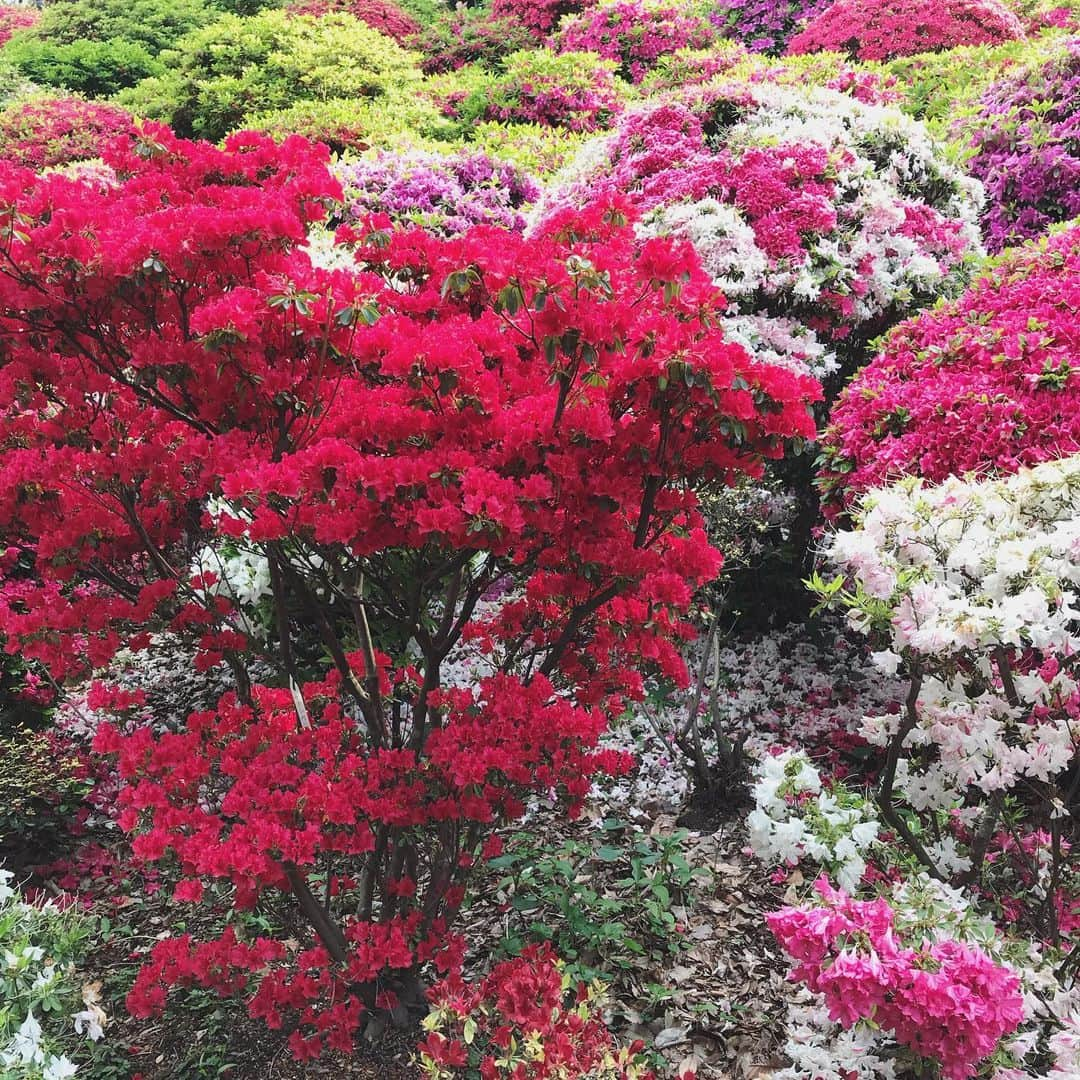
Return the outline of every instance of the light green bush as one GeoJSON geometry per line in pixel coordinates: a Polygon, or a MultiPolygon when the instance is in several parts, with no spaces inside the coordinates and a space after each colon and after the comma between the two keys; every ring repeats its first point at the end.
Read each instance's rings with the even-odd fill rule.
{"type": "Polygon", "coordinates": [[[120,96],[120,101],[139,115],[167,121],[182,135],[216,140],[245,125],[246,119],[289,108],[299,102],[359,99],[375,102],[418,88],[422,78],[416,63],[418,57],[349,15],[337,14],[317,18],[289,16],[281,11],[267,11],[249,18],[228,15],[182,39],[175,49],[163,54],[166,73],[147,80],[120,96]]]}

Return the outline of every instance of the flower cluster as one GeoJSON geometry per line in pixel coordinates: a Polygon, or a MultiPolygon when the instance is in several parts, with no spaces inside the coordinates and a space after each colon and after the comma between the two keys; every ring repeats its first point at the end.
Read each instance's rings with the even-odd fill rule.
{"type": "Polygon", "coordinates": [[[618,63],[620,76],[639,84],[660,58],[682,49],[699,49],[711,44],[717,34],[707,21],[685,10],[670,5],[663,0],[608,0],[562,22],[558,37],[558,46],[561,51],[592,52],[618,63]]]}
{"type": "Polygon", "coordinates": [[[833,0],[721,0],[710,14],[710,18],[723,32],[739,41],[752,51],[776,55],[784,51],[789,40],[806,21],[817,16],[831,4],[833,0]]]}
{"type": "Polygon", "coordinates": [[[497,964],[483,980],[470,985],[455,973],[435,986],[431,993],[432,1010],[423,1023],[429,1033],[420,1046],[422,1073],[430,1080],[451,1080],[455,1077],[478,1076],[484,1080],[555,1080],[586,1075],[597,1080],[654,1080],[654,1074],[637,1063],[641,1043],[619,1050],[599,1015],[606,1001],[600,984],[575,988],[548,945],[530,945],[516,958],[497,964]]]}
{"type": "Polygon", "coordinates": [[[420,30],[419,24],[391,0],[297,0],[288,7],[293,14],[319,17],[333,12],[346,14],[387,35],[400,44],[407,44],[420,30]]]}
{"type": "Polygon", "coordinates": [[[805,28],[789,41],[789,51],[794,54],[828,51],[840,52],[860,61],[881,60],[962,46],[1001,42],[1024,37],[1023,27],[1014,13],[998,0],[936,0],[929,4],[921,0],[837,0],[811,18],[805,28]]]}
{"type": "Polygon", "coordinates": [[[317,942],[295,954],[276,941],[229,936],[159,942],[129,1001],[140,1016],[160,1010],[172,984],[194,983],[246,998],[251,1015],[293,1027],[292,1050],[301,1058],[350,1044],[364,1012],[417,1005],[420,965],[461,951],[450,932],[473,865],[492,855],[491,830],[522,815],[530,794],[554,791],[575,809],[596,773],[625,771],[625,755],[595,748],[605,725],[654,673],[685,686],[680,646],[693,632],[686,618],[696,587],[715,576],[722,559],[706,538],[694,488],[757,474],[793,440],[810,438],[820,385],[809,375],[754,360],[716,325],[724,303],[686,244],[638,241],[619,204],[558,215],[531,238],[486,225],[449,240],[373,217],[339,229],[341,260],[316,266],[306,248],[310,227],[343,199],[324,148],[245,133],[216,148],[152,126],[105,149],[117,183],[107,187],[10,168],[0,173],[0,202],[8,216],[0,290],[2,473],[0,523],[36,570],[2,594],[0,625],[9,649],[46,665],[57,680],[105,666],[123,646],[142,651],[165,629],[192,646],[196,670],[229,665],[235,688],[173,732],[140,725],[144,699],[117,686],[101,686],[94,707],[117,715],[95,738],[127,783],[119,800],[139,858],[179,865],[178,900],[225,893],[242,906],[274,892],[293,895],[317,942]],[[242,597],[219,583],[207,550],[226,555],[228,543],[265,560],[266,639],[248,632],[242,597]],[[490,675],[458,687],[443,680],[443,665],[463,640],[485,657],[490,675]],[[334,853],[321,900],[309,881],[334,853]],[[497,585],[505,602],[479,606],[497,585]]]}
{"type": "Polygon", "coordinates": [[[970,1080],[979,1062],[993,1052],[1001,1038],[1015,1030],[1025,1016],[1019,978],[1014,971],[993,961],[982,949],[948,938],[908,945],[896,924],[893,910],[886,900],[859,901],[832,887],[822,877],[816,887],[821,899],[817,905],[784,909],[767,917],[769,926],[786,952],[797,962],[791,976],[824,996],[831,1018],[846,1028],[870,1020],[922,1058],[938,1062],[945,1080],[970,1080]]]}
{"type": "Polygon", "coordinates": [[[977,120],[971,124],[973,156],[968,161],[969,171],[983,182],[987,196],[983,228],[991,251],[1044,233],[1050,225],[1070,220],[1080,214],[1080,39],[1073,39],[1049,57],[1008,73],[983,94],[977,120]]]}
{"type": "Polygon", "coordinates": [[[521,169],[478,152],[446,155],[418,152],[396,154],[384,153],[374,157],[343,161],[334,169],[342,185],[346,220],[358,221],[370,213],[381,213],[402,224],[414,224],[447,235],[461,234],[476,225],[495,225],[520,232],[525,225],[522,209],[539,197],[539,187],[521,169]]]}
{"type": "Polygon", "coordinates": [[[553,207],[582,204],[624,190],[643,214],[642,236],[673,236],[690,240],[713,279],[740,313],[795,319],[803,326],[800,349],[827,367],[831,361],[818,353],[815,333],[835,350],[843,343],[861,361],[861,344],[908,310],[959,289],[967,278],[967,256],[980,250],[976,223],[980,204],[980,188],[947,162],[920,125],[886,106],[866,104],[832,89],[797,90],[760,83],[736,83],[708,91],[697,103],[662,103],[625,115],[612,135],[587,146],[547,193],[538,210],[541,219],[553,207]]]}
{"type": "Polygon", "coordinates": [[[758,778],[753,789],[755,808],[748,817],[749,841],[755,855],[768,865],[795,865],[806,857],[833,874],[842,888],[853,891],[857,888],[867,867],[865,854],[878,838],[879,823],[869,816],[865,800],[837,785],[830,791],[823,790],[820,774],[802,751],[787,750],[764,758],[757,770],[758,778]]]}
{"type": "Polygon", "coordinates": [[[113,106],[72,97],[34,97],[10,105],[0,113],[0,158],[36,170],[99,157],[105,144],[131,128],[132,118],[127,112],[113,106]]]}
{"type": "Polygon", "coordinates": [[[856,494],[908,473],[937,482],[952,474],[988,470],[1003,472],[1080,450],[1080,422],[1077,405],[1080,377],[1076,364],[1080,339],[1074,312],[1080,299],[1080,228],[1072,228],[1041,243],[1008,254],[958,300],[895,328],[881,352],[845,389],[823,439],[824,453],[819,481],[835,509],[856,494]]]}

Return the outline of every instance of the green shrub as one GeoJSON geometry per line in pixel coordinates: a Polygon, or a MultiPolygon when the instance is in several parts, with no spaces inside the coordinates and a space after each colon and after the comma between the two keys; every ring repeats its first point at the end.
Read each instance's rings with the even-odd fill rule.
{"type": "Polygon", "coordinates": [[[548,941],[564,960],[574,981],[591,982],[594,978],[638,984],[663,968],[690,942],[680,931],[674,908],[685,903],[696,878],[709,872],[691,867],[682,851],[687,832],[653,836],[620,819],[608,818],[598,824],[599,833],[565,840],[562,844],[546,844],[532,832],[518,832],[508,841],[505,853],[490,861],[490,868],[502,875],[493,888],[496,898],[507,905],[510,913],[498,949],[502,955],[517,955],[529,942],[548,941]]]}
{"type": "Polygon", "coordinates": [[[229,15],[181,39],[176,49],[163,54],[167,72],[142,83],[121,95],[120,101],[140,115],[168,121],[182,135],[216,140],[245,124],[247,118],[289,108],[298,102],[340,99],[382,100],[420,84],[421,75],[415,61],[419,58],[351,16],[291,17],[280,11],[268,11],[247,19],[229,15]]]}
{"type": "Polygon", "coordinates": [[[517,165],[534,176],[543,177],[555,173],[570,161],[591,136],[585,132],[572,132],[559,128],[544,127],[533,124],[510,124],[495,122],[478,123],[469,133],[468,144],[489,154],[517,165]]]}
{"type": "Polygon", "coordinates": [[[33,29],[22,33],[20,37],[68,45],[91,41],[104,42],[118,39],[142,45],[152,56],[171,46],[186,34],[218,17],[220,12],[202,0],[52,0],[43,10],[40,21],[33,29]]]}
{"type": "Polygon", "coordinates": [[[449,139],[456,130],[431,102],[418,96],[392,95],[376,102],[364,99],[334,99],[327,101],[301,101],[287,108],[245,117],[244,126],[279,137],[296,133],[314,141],[326,142],[334,152],[367,148],[380,149],[416,141],[449,139]]]}
{"type": "Polygon", "coordinates": [[[23,729],[0,739],[0,861],[31,866],[48,861],[64,838],[91,785],[74,757],[57,752],[54,740],[46,733],[23,729]]]}
{"type": "Polygon", "coordinates": [[[108,97],[163,70],[161,65],[144,45],[122,39],[106,41],[86,40],[69,43],[58,43],[20,34],[13,38],[3,50],[3,57],[26,78],[44,87],[62,88],[91,97],[108,97]]]}

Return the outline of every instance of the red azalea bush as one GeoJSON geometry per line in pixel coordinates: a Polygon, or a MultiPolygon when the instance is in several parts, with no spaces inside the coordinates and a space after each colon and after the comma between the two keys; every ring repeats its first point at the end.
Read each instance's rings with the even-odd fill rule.
{"type": "Polygon", "coordinates": [[[420,31],[419,24],[391,0],[298,0],[287,9],[294,14],[319,17],[331,13],[341,13],[349,15],[396,40],[400,44],[407,45],[410,39],[420,31]]]}
{"type": "Polygon", "coordinates": [[[932,482],[974,470],[1016,471],[1019,467],[1080,451],[1080,332],[1075,314],[1080,304],[1080,228],[1073,228],[1039,245],[1013,251],[958,300],[896,327],[878,356],[855,377],[842,394],[823,439],[824,453],[820,484],[836,503],[905,474],[917,474],[932,482]]]}
{"type": "Polygon", "coordinates": [[[520,956],[496,965],[488,976],[476,983],[467,983],[456,973],[434,987],[430,996],[432,1011],[423,1023],[430,1033],[420,1046],[422,1071],[429,1080],[479,1076],[483,1080],[558,1080],[565,1077],[592,1077],[596,1080],[655,1080],[655,1075],[637,1062],[642,1043],[619,1050],[599,1015],[605,1001],[599,986],[573,988],[548,944],[528,946],[520,956]]]}
{"type": "Polygon", "coordinates": [[[6,44],[16,32],[31,28],[39,21],[41,13],[37,8],[17,6],[2,6],[0,10],[0,46],[6,44]]]}
{"type": "Polygon", "coordinates": [[[799,54],[826,51],[840,52],[860,61],[879,60],[947,49],[963,45],[991,44],[1024,37],[1023,27],[1015,15],[998,0],[936,0],[929,4],[922,0],[838,0],[811,20],[806,27],[789,41],[788,53],[799,54]]]}
{"type": "Polygon", "coordinates": [[[36,97],[12,104],[0,112],[0,157],[15,164],[38,170],[71,162],[99,157],[106,143],[132,127],[132,117],[117,107],[74,97],[36,97]]]}
{"type": "Polygon", "coordinates": [[[652,3],[647,0],[614,0],[564,20],[557,39],[560,51],[593,52],[618,63],[620,76],[639,84],[660,58],[683,49],[700,49],[712,44],[717,39],[717,32],[705,19],[674,6],[652,3]]]}
{"type": "Polygon", "coordinates": [[[685,244],[639,241],[616,206],[561,216],[534,238],[482,226],[452,241],[375,222],[342,233],[356,251],[356,265],[315,266],[305,248],[306,226],[342,195],[323,148],[244,133],[220,148],[182,141],[155,125],[105,151],[118,182],[108,189],[9,167],[0,172],[1,242],[0,531],[33,562],[36,576],[2,594],[0,625],[9,647],[63,679],[105,665],[119,648],[146,649],[159,629],[195,643],[197,668],[228,664],[236,689],[174,731],[137,725],[140,694],[100,685],[92,706],[116,713],[95,744],[120,762],[122,822],[142,859],[172,861],[183,878],[176,897],[198,903],[205,890],[243,906],[289,896],[314,935],[297,953],[268,938],[168,939],[157,944],[128,1001],[136,1016],[161,1010],[171,985],[193,983],[246,998],[251,1015],[290,1029],[298,1058],[350,1045],[365,1012],[406,1010],[422,996],[418,969],[430,960],[451,968],[462,947],[450,933],[473,864],[498,852],[491,830],[523,813],[528,795],[547,791],[580,801],[596,772],[625,769],[624,755],[594,749],[601,732],[652,669],[686,685],[680,649],[693,590],[716,573],[721,557],[706,541],[693,486],[755,473],[792,438],[813,435],[814,379],[753,360],[716,327],[722,301],[685,244]],[[267,584],[254,602],[230,568],[242,558],[267,584]],[[462,650],[478,673],[462,678],[462,650]]]}

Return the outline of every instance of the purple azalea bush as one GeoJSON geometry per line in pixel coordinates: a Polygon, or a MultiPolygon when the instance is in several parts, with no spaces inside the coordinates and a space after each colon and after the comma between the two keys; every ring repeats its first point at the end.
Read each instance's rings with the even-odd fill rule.
{"type": "Polygon", "coordinates": [[[1076,38],[1046,62],[1016,72],[996,82],[981,98],[979,122],[971,143],[976,151],[968,166],[970,172],[984,183],[987,199],[983,222],[988,250],[995,251],[1043,233],[1048,226],[1080,216],[1080,38],[1076,38]]]}
{"type": "Polygon", "coordinates": [[[832,0],[718,0],[709,18],[724,35],[737,41],[751,51],[779,55],[784,52],[788,41],[801,27],[803,23],[822,12],[831,4],[832,0]]]}
{"type": "Polygon", "coordinates": [[[536,182],[515,165],[492,158],[481,152],[446,155],[417,151],[399,153],[387,152],[373,158],[346,161],[335,167],[344,191],[347,220],[356,219],[370,213],[384,213],[402,224],[416,224],[448,236],[462,233],[476,225],[493,225],[513,230],[523,230],[526,221],[520,209],[540,196],[536,182]]]}

